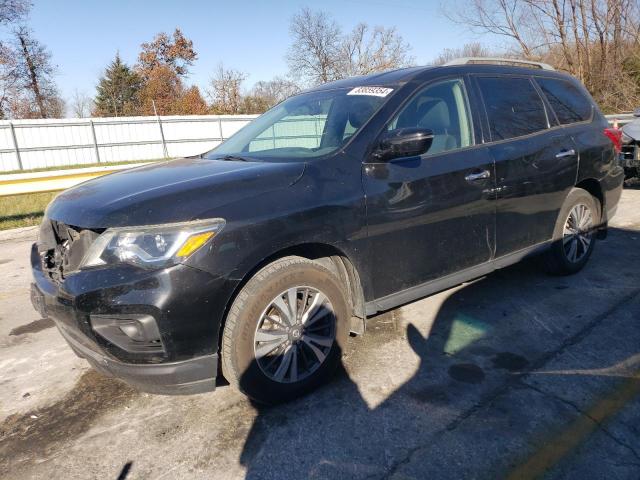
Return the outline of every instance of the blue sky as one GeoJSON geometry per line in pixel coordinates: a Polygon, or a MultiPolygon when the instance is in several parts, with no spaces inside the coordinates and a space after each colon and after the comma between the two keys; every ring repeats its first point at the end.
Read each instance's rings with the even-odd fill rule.
{"type": "Polygon", "coordinates": [[[290,43],[289,22],[292,15],[304,6],[329,12],[347,31],[360,21],[374,25],[396,26],[401,34],[413,47],[412,53],[418,64],[427,63],[446,47],[457,47],[480,38],[457,25],[453,24],[442,15],[440,0],[326,0],[322,2],[282,1],[277,2],[229,0],[223,1],[155,1],[35,0],[28,23],[34,31],[36,37],[48,47],[58,68],[57,82],[64,97],[69,98],[75,88],[93,96],[98,78],[117,50],[128,64],[134,64],[142,42],[151,40],[158,31],[171,32],[177,26],[193,41],[199,56],[188,80],[204,89],[215,67],[219,62],[246,73],[248,77],[245,87],[249,88],[256,81],[287,73],[285,54],[290,43]]]}

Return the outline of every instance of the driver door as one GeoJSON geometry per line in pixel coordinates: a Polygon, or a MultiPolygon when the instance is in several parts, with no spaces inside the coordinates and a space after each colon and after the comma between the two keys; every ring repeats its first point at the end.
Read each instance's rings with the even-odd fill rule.
{"type": "Polygon", "coordinates": [[[379,162],[365,160],[362,177],[366,197],[372,280],[375,298],[379,299],[412,288],[453,273],[488,262],[493,258],[495,247],[495,203],[493,199],[495,184],[494,162],[484,146],[475,146],[473,125],[464,80],[455,78],[428,85],[413,96],[387,126],[388,130],[412,127],[430,129],[434,134],[432,145],[424,155],[379,162]]]}

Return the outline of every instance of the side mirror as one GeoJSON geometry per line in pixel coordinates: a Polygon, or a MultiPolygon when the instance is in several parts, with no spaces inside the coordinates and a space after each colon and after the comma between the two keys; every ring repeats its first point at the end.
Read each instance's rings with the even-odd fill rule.
{"type": "Polygon", "coordinates": [[[633,116],[636,117],[640,117],[640,107],[636,108],[633,112],[633,116]]]}
{"type": "Polygon", "coordinates": [[[415,128],[401,128],[385,132],[380,139],[378,146],[372,155],[373,159],[378,162],[391,160],[397,158],[416,156],[426,153],[431,146],[434,136],[433,132],[429,129],[415,128]]]}

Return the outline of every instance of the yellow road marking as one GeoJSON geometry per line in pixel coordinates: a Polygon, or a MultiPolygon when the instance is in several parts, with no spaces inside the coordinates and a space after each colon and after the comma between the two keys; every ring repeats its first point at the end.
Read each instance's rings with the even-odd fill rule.
{"type": "Polygon", "coordinates": [[[640,394],[640,370],[637,370],[621,384],[613,389],[596,403],[586,412],[582,414],[557,436],[551,439],[524,462],[511,471],[507,478],[511,480],[520,480],[533,479],[541,477],[574,450],[605,422],[621,411],[626,405],[640,394]]]}
{"type": "Polygon", "coordinates": [[[66,175],[61,175],[46,177],[39,177],[20,179],[16,179],[0,180],[0,185],[20,184],[25,183],[45,182],[46,181],[61,180],[74,179],[86,177],[93,177],[107,174],[113,171],[100,171],[98,172],[93,172],[77,173],[66,175]]]}

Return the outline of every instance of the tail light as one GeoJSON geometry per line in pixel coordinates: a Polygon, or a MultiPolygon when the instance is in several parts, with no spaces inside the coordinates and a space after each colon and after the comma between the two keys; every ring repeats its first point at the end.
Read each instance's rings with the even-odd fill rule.
{"type": "Polygon", "coordinates": [[[622,130],[615,127],[604,128],[604,134],[610,139],[613,144],[616,153],[620,153],[622,148],[622,130]]]}

